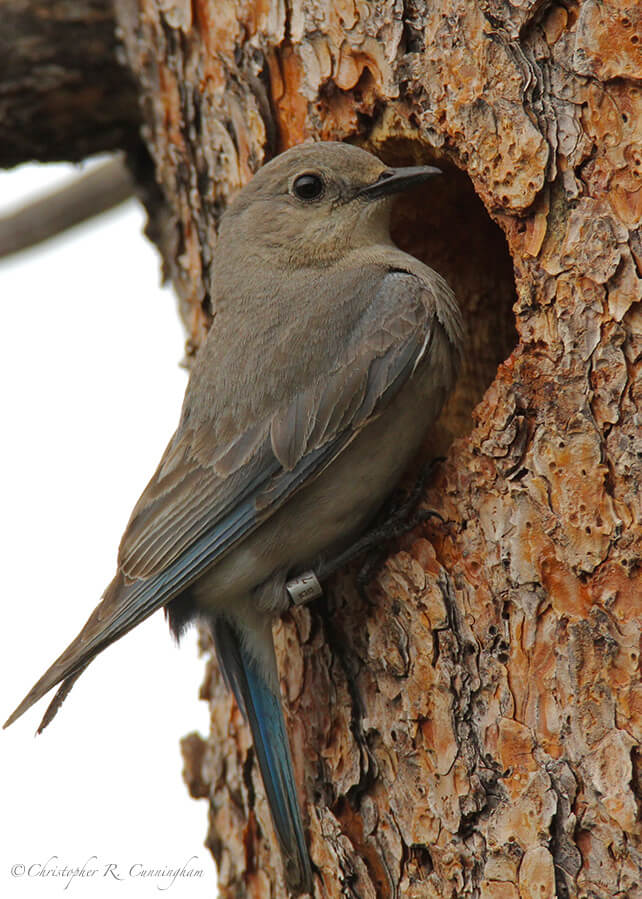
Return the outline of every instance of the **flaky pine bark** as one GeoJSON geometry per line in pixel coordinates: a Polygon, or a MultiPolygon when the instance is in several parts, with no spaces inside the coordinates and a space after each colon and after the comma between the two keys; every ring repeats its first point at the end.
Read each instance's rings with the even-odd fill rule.
{"type": "MultiPolygon", "coordinates": [[[[423,455],[447,452],[431,483],[425,501],[444,516],[398,542],[362,600],[348,571],[331,583],[322,602],[289,615],[276,630],[290,736],[316,877],[316,896],[493,897],[642,897],[640,806],[642,798],[642,690],[640,672],[642,327],[640,268],[642,264],[641,14],[633,0],[504,3],[499,0],[117,0],[116,13],[131,70],[140,90],[147,142],[165,198],[152,204],[153,223],[195,350],[208,327],[216,224],[229,199],[271,155],[306,138],[355,140],[393,163],[438,162],[446,177],[398,204],[396,240],[449,278],[468,322],[468,352],[460,385],[423,455]]],[[[212,662],[202,691],[211,704],[211,732],[206,743],[194,734],[183,742],[191,792],[210,801],[209,844],[218,862],[222,896],[282,896],[281,868],[248,733],[212,662]]]]}
{"type": "MultiPolygon", "coordinates": [[[[642,443],[638,423],[642,407],[640,286],[642,190],[640,12],[634,3],[520,3],[450,0],[435,3],[350,0],[139,0],[121,0],[116,8],[131,66],[141,88],[149,145],[171,214],[170,264],[195,348],[206,331],[217,219],[231,197],[271,155],[306,138],[355,140],[392,163],[437,162],[447,175],[397,208],[396,236],[400,244],[440,270],[454,286],[468,321],[468,353],[460,386],[425,454],[448,448],[425,499],[447,522],[429,524],[397,544],[362,600],[348,571],[330,586],[323,601],[289,615],[276,630],[290,734],[319,896],[499,897],[642,896],[639,809],[642,792],[642,689],[639,666],[642,443]]],[[[202,691],[213,711],[208,741],[192,736],[184,741],[187,779],[193,794],[210,801],[209,844],[218,862],[222,895],[283,896],[280,864],[247,731],[212,662],[202,691]]]]}

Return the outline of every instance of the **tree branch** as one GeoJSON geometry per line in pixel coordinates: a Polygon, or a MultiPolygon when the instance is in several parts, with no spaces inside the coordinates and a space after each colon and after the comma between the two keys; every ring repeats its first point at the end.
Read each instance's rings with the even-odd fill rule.
{"type": "Polygon", "coordinates": [[[54,192],[32,202],[4,217],[0,217],[0,259],[32,247],[120,204],[133,194],[133,180],[130,172],[120,156],[81,176],[54,192]]]}
{"type": "Polygon", "coordinates": [[[119,62],[113,10],[110,0],[76,0],[72,3],[61,0],[0,0],[1,31],[0,40],[0,167],[8,168],[26,161],[77,161],[99,152],[130,148],[138,142],[140,119],[136,87],[126,67],[119,62]]]}

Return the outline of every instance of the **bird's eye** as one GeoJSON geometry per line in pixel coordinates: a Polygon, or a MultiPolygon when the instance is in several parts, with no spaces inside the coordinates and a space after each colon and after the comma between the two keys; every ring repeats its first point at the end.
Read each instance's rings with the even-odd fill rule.
{"type": "Polygon", "coordinates": [[[322,179],[319,175],[312,173],[306,173],[298,176],[293,182],[292,189],[295,196],[299,199],[307,201],[318,199],[323,194],[324,188],[324,183],[322,179]]]}

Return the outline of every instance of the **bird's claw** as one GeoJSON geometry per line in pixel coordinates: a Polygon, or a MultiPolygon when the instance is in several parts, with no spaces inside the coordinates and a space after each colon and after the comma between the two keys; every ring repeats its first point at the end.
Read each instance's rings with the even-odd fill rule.
{"type": "Polygon", "coordinates": [[[313,570],[308,570],[289,580],[285,586],[292,605],[305,605],[321,596],[323,591],[320,583],[359,556],[366,554],[366,558],[359,570],[356,579],[356,586],[362,598],[366,599],[366,588],[387,554],[381,548],[381,544],[401,536],[431,518],[436,518],[444,524],[444,517],[433,509],[416,509],[423,494],[425,485],[434,468],[443,459],[434,459],[424,468],[412,489],[402,504],[382,523],[369,531],[343,552],[331,559],[323,561],[313,570]]]}

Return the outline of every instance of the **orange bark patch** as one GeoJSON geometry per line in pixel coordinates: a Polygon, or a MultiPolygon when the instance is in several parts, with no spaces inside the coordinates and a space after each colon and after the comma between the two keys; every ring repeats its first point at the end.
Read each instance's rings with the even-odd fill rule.
{"type": "Polygon", "coordinates": [[[519,869],[520,899],[553,899],[557,895],[555,887],[555,876],[552,856],[545,847],[539,846],[528,850],[525,854],[519,869]]]}
{"type": "Polygon", "coordinates": [[[507,718],[501,718],[499,722],[498,751],[502,766],[506,769],[512,768],[521,772],[531,772],[536,770],[538,766],[533,757],[534,742],[530,730],[518,722],[507,718]]]}
{"type": "Polygon", "coordinates": [[[374,54],[353,49],[345,41],[341,47],[334,77],[335,84],[342,90],[347,91],[355,87],[367,69],[373,79],[380,85],[384,77],[381,68],[381,63],[384,63],[383,57],[377,59],[374,54]]]}
{"type": "Polygon", "coordinates": [[[592,602],[589,588],[576,577],[571,570],[550,553],[546,553],[540,561],[541,582],[550,598],[558,617],[581,618],[587,618],[592,602]]]}
{"type": "Polygon", "coordinates": [[[166,67],[159,67],[160,97],[163,103],[164,113],[164,123],[168,140],[174,147],[179,147],[183,152],[185,147],[181,129],[181,119],[180,99],[177,82],[173,74],[166,67]]]}
{"type": "Polygon", "coordinates": [[[322,103],[322,125],[320,133],[321,140],[334,140],[343,139],[354,134],[357,129],[358,122],[356,105],[352,96],[341,92],[337,92],[322,103]]]}
{"type": "Polygon", "coordinates": [[[276,111],[279,130],[279,152],[302,142],[307,135],[306,122],[308,103],[301,91],[304,71],[302,62],[291,46],[283,45],[271,54],[268,58],[273,106],[276,111]]]}
{"type": "Polygon", "coordinates": [[[642,588],[642,575],[629,576],[623,568],[616,564],[605,564],[598,570],[590,588],[593,601],[608,607],[612,613],[619,622],[630,622],[638,625],[640,612],[640,599],[642,588]]]}
{"type": "Polygon", "coordinates": [[[600,794],[602,803],[610,815],[624,831],[634,832],[637,822],[637,805],[633,794],[630,789],[624,789],[631,781],[632,773],[631,752],[634,742],[628,734],[622,731],[612,731],[599,743],[585,761],[585,765],[591,776],[591,783],[595,785],[600,794]]]}
{"type": "Polygon", "coordinates": [[[581,7],[577,25],[575,58],[578,72],[584,75],[592,75],[601,80],[616,78],[638,78],[642,64],[642,9],[634,1],[627,4],[612,0],[605,2],[594,0],[587,0],[581,7]]]}
{"type": "Polygon", "coordinates": [[[636,740],[642,744],[642,684],[638,683],[621,693],[618,697],[618,712],[620,713],[616,721],[619,727],[626,730],[636,740]]]}
{"type": "Polygon", "coordinates": [[[450,771],[457,753],[457,746],[453,729],[452,700],[452,695],[445,690],[433,689],[431,692],[429,717],[422,725],[421,730],[427,747],[435,760],[435,771],[442,776],[450,771]]]}
{"type": "Polygon", "coordinates": [[[520,895],[516,886],[511,882],[491,880],[483,880],[480,886],[480,899],[520,899],[520,895]]]}
{"type": "Polygon", "coordinates": [[[222,89],[225,85],[225,75],[224,68],[221,62],[221,54],[232,53],[239,31],[239,25],[234,2],[218,2],[216,5],[208,0],[192,0],[193,18],[202,37],[205,56],[203,63],[203,70],[204,80],[211,81],[210,88],[222,89]]]}

